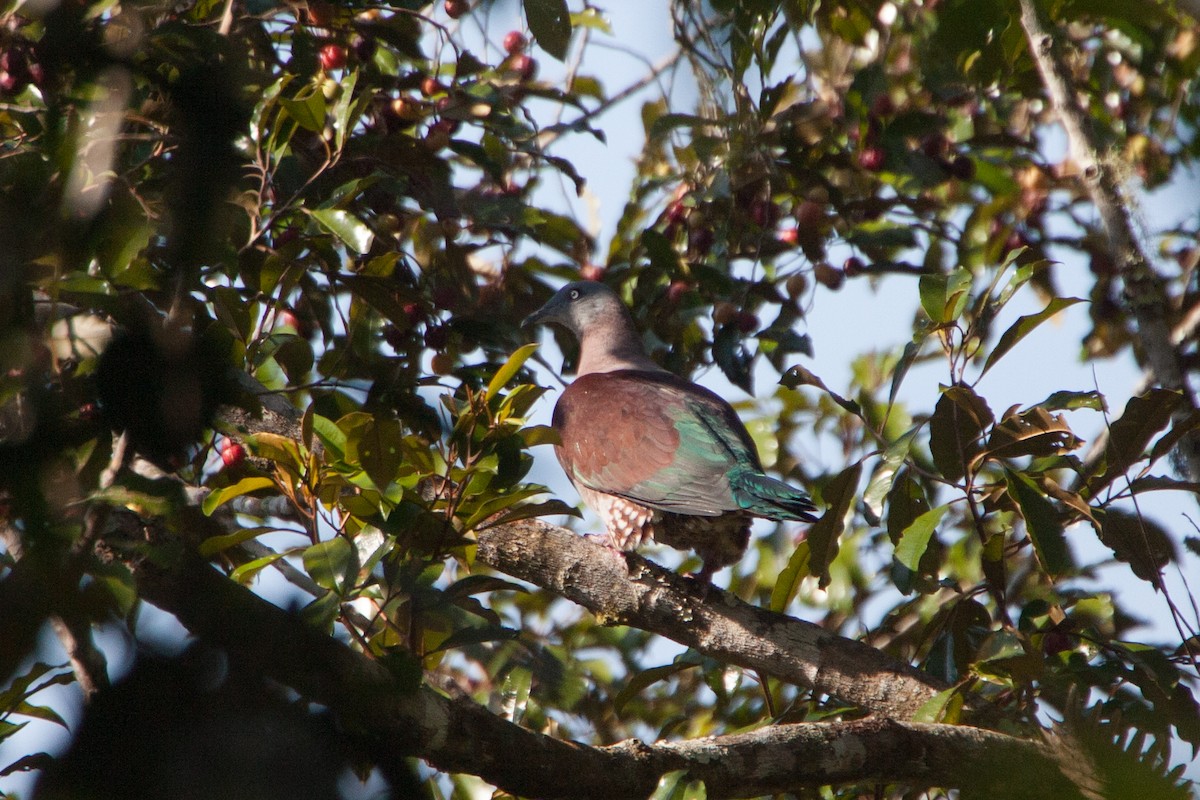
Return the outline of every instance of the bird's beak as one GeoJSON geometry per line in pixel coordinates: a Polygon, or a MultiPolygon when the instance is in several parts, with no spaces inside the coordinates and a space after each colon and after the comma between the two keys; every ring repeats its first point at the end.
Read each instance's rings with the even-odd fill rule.
{"type": "Polygon", "coordinates": [[[523,320],[521,324],[521,328],[530,328],[537,325],[553,321],[556,318],[554,305],[558,295],[555,295],[541,307],[532,313],[523,320]]]}

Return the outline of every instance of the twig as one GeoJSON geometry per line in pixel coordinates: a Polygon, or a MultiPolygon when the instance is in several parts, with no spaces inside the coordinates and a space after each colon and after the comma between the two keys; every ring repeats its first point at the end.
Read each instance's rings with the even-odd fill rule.
{"type": "MultiPolygon", "coordinates": [[[[1196,408],[1196,399],[1188,382],[1179,351],[1173,344],[1167,313],[1169,305],[1165,282],[1152,266],[1135,233],[1118,173],[1113,163],[1102,157],[1100,147],[1085,113],[1074,100],[1074,90],[1069,71],[1058,50],[1057,38],[1039,11],[1035,0],[1019,0],[1021,14],[1020,19],[1048,96],[1065,130],[1071,157],[1079,167],[1081,180],[1102,221],[1115,262],[1125,285],[1125,300],[1137,324],[1138,336],[1146,357],[1147,366],[1161,385],[1181,392],[1187,401],[1176,414],[1177,420],[1196,408]]],[[[1191,433],[1178,444],[1191,481],[1200,480],[1200,438],[1191,433]]]]}

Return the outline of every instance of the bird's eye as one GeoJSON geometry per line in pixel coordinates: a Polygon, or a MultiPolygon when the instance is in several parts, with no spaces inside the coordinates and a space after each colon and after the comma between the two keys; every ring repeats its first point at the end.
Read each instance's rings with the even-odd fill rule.
{"type": "Polygon", "coordinates": [[[569,292],[569,298],[572,300],[578,300],[581,294],[578,289],[574,289],[569,292]]]}

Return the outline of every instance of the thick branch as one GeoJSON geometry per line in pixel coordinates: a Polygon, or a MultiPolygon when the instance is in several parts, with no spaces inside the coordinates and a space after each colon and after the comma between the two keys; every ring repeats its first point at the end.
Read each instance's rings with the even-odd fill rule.
{"type": "Polygon", "coordinates": [[[622,555],[561,528],[531,519],[481,531],[476,559],[496,569],[555,592],[589,609],[602,623],[628,625],[662,635],[707,655],[833,696],[881,716],[907,720],[936,693],[949,687],[933,677],[866,644],[838,636],[807,622],[752,606],[717,588],[706,588],[633,554],[622,555]]]}
{"type": "Polygon", "coordinates": [[[403,690],[383,667],[231,581],[195,558],[169,568],[133,558],[129,563],[143,598],[176,615],[191,631],[228,650],[235,663],[261,671],[335,712],[343,729],[357,736],[378,762],[416,756],[445,771],[475,774],[511,793],[542,798],[637,798],[649,796],[662,774],[681,769],[705,783],[710,798],[745,797],[793,791],[799,788],[857,781],[976,787],[1001,797],[1006,789],[1023,797],[1061,797],[1066,785],[1038,744],[967,726],[923,725],[876,719],[842,723],[806,723],[766,727],[753,732],[688,741],[645,744],[633,739],[610,747],[594,747],[560,740],[524,729],[465,699],[449,699],[427,687],[403,690]],[[1018,764],[1023,773],[1021,782],[1010,781],[1018,764]]]}
{"type": "MultiPolygon", "coordinates": [[[[1108,238],[1111,251],[1125,285],[1126,300],[1137,324],[1139,338],[1149,369],[1162,386],[1182,392],[1188,402],[1178,415],[1183,416],[1197,405],[1178,350],[1173,343],[1167,313],[1169,306],[1165,282],[1154,269],[1139,241],[1130,218],[1128,204],[1122,194],[1121,179],[1112,161],[1101,154],[1101,147],[1085,112],[1077,103],[1069,71],[1056,47],[1056,35],[1038,11],[1037,0],[1019,0],[1021,14],[1020,19],[1048,96],[1064,127],[1071,156],[1079,168],[1082,181],[1099,214],[1108,238]]],[[[1200,439],[1188,435],[1179,445],[1192,480],[1200,480],[1200,439]]]]}

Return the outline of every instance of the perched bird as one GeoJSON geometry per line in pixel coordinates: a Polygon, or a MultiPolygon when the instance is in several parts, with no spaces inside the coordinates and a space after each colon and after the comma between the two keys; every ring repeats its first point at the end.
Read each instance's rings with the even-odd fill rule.
{"type": "Polygon", "coordinates": [[[561,465],[587,505],[600,516],[615,547],[627,551],[650,539],[680,549],[694,549],[704,562],[698,577],[706,583],[717,570],[738,560],[747,548],[752,517],[813,522],[815,507],[805,493],[764,473],[751,437],[731,406],[715,393],[666,371],[648,357],[630,314],[616,293],[599,282],[579,281],[565,285],[544,306],[526,319],[525,325],[550,323],[562,326],[578,339],[581,349],[576,379],[565,389],[554,410],[553,425],[562,440],[555,450],[561,465]]]}

